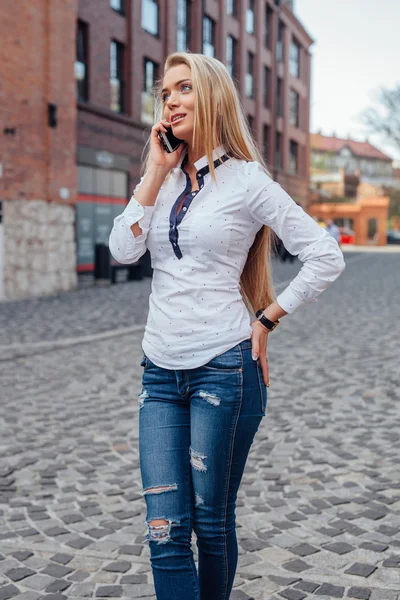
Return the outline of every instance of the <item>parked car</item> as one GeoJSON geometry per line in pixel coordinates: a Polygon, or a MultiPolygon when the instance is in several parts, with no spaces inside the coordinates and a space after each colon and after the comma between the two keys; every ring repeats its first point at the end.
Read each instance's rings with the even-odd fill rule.
{"type": "Polygon", "coordinates": [[[396,231],[392,230],[394,231],[387,231],[387,244],[400,244],[400,231],[396,231]]]}
{"type": "Polygon", "coordinates": [[[355,240],[355,232],[349,228],[347,227],[341,227],[340,230],[340,244],[354,244],[355,240]]]}

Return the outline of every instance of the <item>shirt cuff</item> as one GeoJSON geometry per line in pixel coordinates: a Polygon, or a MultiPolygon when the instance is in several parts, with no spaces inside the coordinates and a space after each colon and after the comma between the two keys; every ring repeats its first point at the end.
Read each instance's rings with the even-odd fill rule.
{"type": "Polygon", "coordinates": [[[295,312],[300,306],[306,303],[306,301],[301,299],[294,293],[289,285],[276,299],[276,300],[279,305],[286,313],[291,314],[295,312]]]}
{"type": "Polygon", "coordinates": [[[141,221],[139,224],[141,229],[142,229],[142,233],[146,233],[149,229],[151,220],[154,210],[154,206],[143,206],[132,196],[130,201],[122,213],[129,227],[138,222],[141,221]]]}

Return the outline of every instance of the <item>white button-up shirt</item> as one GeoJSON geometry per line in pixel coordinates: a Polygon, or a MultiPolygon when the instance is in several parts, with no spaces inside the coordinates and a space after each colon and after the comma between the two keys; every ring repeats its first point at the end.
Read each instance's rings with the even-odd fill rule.
{"type": "Polygon", "coordinates": [[[136,262],[149,248],[153,270],[152,289],[149,299],[149,311],[142,344],[143,352],[158,366],[169,369],[190,369],[206,364],[209,360],[251,336],[252,330],[250,323],[254,318],[247,310],[239,289],[239,280],[255,236],[263,224],[268,225],[281,239],[288,251],[304,263],[299,273],[277,298],[278,304],[289,314],[302,305],[311,302],[337,278],[344,268],[343,255],[336,241],[296,204],[284,190],[266,174],[259,163],[229,158],[221,146],[214,150],[217,182],[212,181],[206,156],[195,163],[200,190],[192,192],[191,181],[182,164],[184,157],[161,187],[154,206],[142,206],[133,196],[122,214],[115,218],[109,241],[110,250],[114,258],[123,265],[136,262]],[[137,221],[143,232],[135,238],[129,227],[137,221]],[[177,216],[176,211],[183,197],[185,202],[177,216]]]}

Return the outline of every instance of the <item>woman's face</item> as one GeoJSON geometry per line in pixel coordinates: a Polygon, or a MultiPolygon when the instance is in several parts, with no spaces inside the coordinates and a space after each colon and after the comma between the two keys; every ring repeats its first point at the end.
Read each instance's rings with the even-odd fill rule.
{"type": "Polygon", "coordinates": [[[171,124],[173,133],[176,137],[185,141],[190,145],[192,142],[194,123],[194,99],[191,76],[191,70],[187,65],[182,64],[170,68],[164,75],[162,97],[164,109],[164,118],[168,120],[171,124]]]}

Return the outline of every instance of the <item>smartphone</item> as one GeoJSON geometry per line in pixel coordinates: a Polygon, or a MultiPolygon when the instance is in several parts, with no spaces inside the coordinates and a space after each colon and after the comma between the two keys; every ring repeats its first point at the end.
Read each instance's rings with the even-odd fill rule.
{"type": "Polygon", "coordinates": [[[165,149],[169,153],[171,153],[178,149],[178,148],[183,141],[173,135],[171,128],[168,128],[166,133],[162,132],[158,132],[158,136],[163,144],[165,149]]]}

